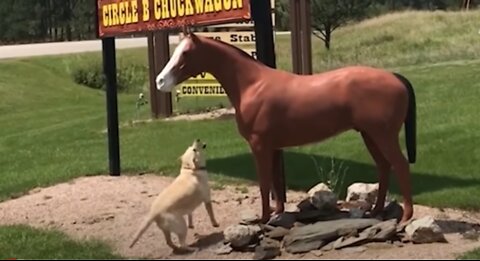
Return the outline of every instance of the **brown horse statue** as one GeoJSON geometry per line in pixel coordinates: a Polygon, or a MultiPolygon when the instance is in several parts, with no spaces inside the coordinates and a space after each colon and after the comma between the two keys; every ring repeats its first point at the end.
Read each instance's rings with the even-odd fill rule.
{"type": "Polygon", "coordinates": [[[352,129],[360,133],[375,163],[379,177],[379,189],[378,196],[372,215],[380,214],[383,209],[388,186],[389,173],[392,168],[399,184],[403,198],[404,211],[401,223],[410,220],[413,214],[410,169],[408,162],[402,153],[398,136],[404,123],[409,162],[414,164],[416,156],[416,115],[414,90],[408,80],[398,74],[374,68],[358,66],[347,67],[312,75],[299,75],[267,67],[236,47],[219,41],[196,35],[190,31],[179,43],[169,61],[156,78],[157,89],[164,92],[171,92],[176,85],[191,77],[203,72],[211,73],[221,84],[234,108],[238,131],[248,143],[253,154],[260,187],[262,203],[262,222],[267,222],[273,209],[275,214],[284,212],[284,199],[276,196],[276,208],[270,209],[269,192],[273,185],[274,196],[282,190],[279,178],[275,176],[274,152],[284,148],[318,142],[352,129]]]}

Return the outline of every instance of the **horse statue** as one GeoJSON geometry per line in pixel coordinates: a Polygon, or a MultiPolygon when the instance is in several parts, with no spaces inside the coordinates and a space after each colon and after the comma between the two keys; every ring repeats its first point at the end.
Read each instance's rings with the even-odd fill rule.
{"type": "Polygon", "coordinates": [[[389,180],[389,173],[392,168],[397,178],[403,199],[404,210],[400,223],[408,222],[413,215],[410,169],[409,162],[414,163],[416,159],[416,105],[413,87],[407,79],[399,74],[364,66],[351,66],[312,75],[299,75],[268,67],[233,45],[187,32],[177,46],[168,62],[156,78],[157,90],[170,93],[176,85],[203,72],[211,73],[223,87],[234,109],[238,131],[247,142],[253,155],[260,188],[262,207],[261,222],[265,223],[270,219],[272,211],[276,214],[283,213],[285,200],[278,196],[282,188],[274,166],[274,152],[284,148],[318,142],[352,129],[360,133],[367,148],[375,163],[379,179],[379,189],[376,204],[371,214],[375,216],[383,211],[389,180]],[[398,137],[403,123],[404,125],[409,163],[402,153],[398,137]],[[272,187],[276,201],[275,208],[270,208],[269,195],[272,187]]]}

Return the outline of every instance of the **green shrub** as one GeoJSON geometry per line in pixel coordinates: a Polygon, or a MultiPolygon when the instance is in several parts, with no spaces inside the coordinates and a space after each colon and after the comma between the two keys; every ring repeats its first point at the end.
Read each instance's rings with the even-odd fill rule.
{"type": "MultiPolygon", "coordinates": [[[[125,92],[130,93],[142,91],[143,86],[145,85],[148,79],[147,70],[147,66],[140,64],[135,64],[124,61],[117,61],[117,87],[119,92],[125,92]]],[[[104,76],[102,61],[99,59],[90,59],[83,62],[80,62],[74,65],[71,71],[71,75],[75,83],[95,89],[105,90],[106,86],[106,80],[104,76]]]]}

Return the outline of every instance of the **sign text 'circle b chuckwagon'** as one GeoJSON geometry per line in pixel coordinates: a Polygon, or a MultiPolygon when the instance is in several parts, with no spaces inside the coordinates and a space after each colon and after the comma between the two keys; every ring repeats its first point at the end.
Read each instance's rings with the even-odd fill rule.
{"type": "Polygon", "coordinates": [[[99,28],[99,37],[104,37],[135,33],[139,32],[152,31],[178,27],[185,25],[195,25],[199,26],[226,23],[241,22],[251,19],[250,8],[250,0],[126,0],[97,0],[99,28]]]}

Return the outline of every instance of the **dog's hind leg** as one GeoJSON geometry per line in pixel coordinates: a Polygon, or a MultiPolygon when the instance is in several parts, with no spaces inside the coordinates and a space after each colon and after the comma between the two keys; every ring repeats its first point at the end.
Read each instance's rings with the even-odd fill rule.
{"type": "Polygon", "coordinates": [[[177,234],[178,239],[180,244],[180,249],[186,251],[191,252],[196,250],[195,248],[189,247],[187,246],[186,241],[187,234],[188,230],[187,225],[184,218],[180,218],[175,220],[172,222],[172,231],[177,234]]]}
{"type": "Polygon", "coordinates": [[[194,229],[192,228],[194,228],[193,221],[192,213],[191,213],[187,215],[188,221],[188,228],[194,229]]]}
{"type": "Polygon", "coordinates": [[[171,232],[167,230],[163,229],[161,229],[165,237],[166,242],[169,247],[172,248],[172,249],[174,252],[178,250],[179,249],[173,242],[171,238],[171,232]]]}
{"type": "Polygon", "coordinates": [[[178,248],[173,242],[171,238],[171,231],[162,227],[162,221],[157,219],[156,222],[156,223],[159,228],[163,233],[167,244],[174,252],[178,250],[178,248]]]}

